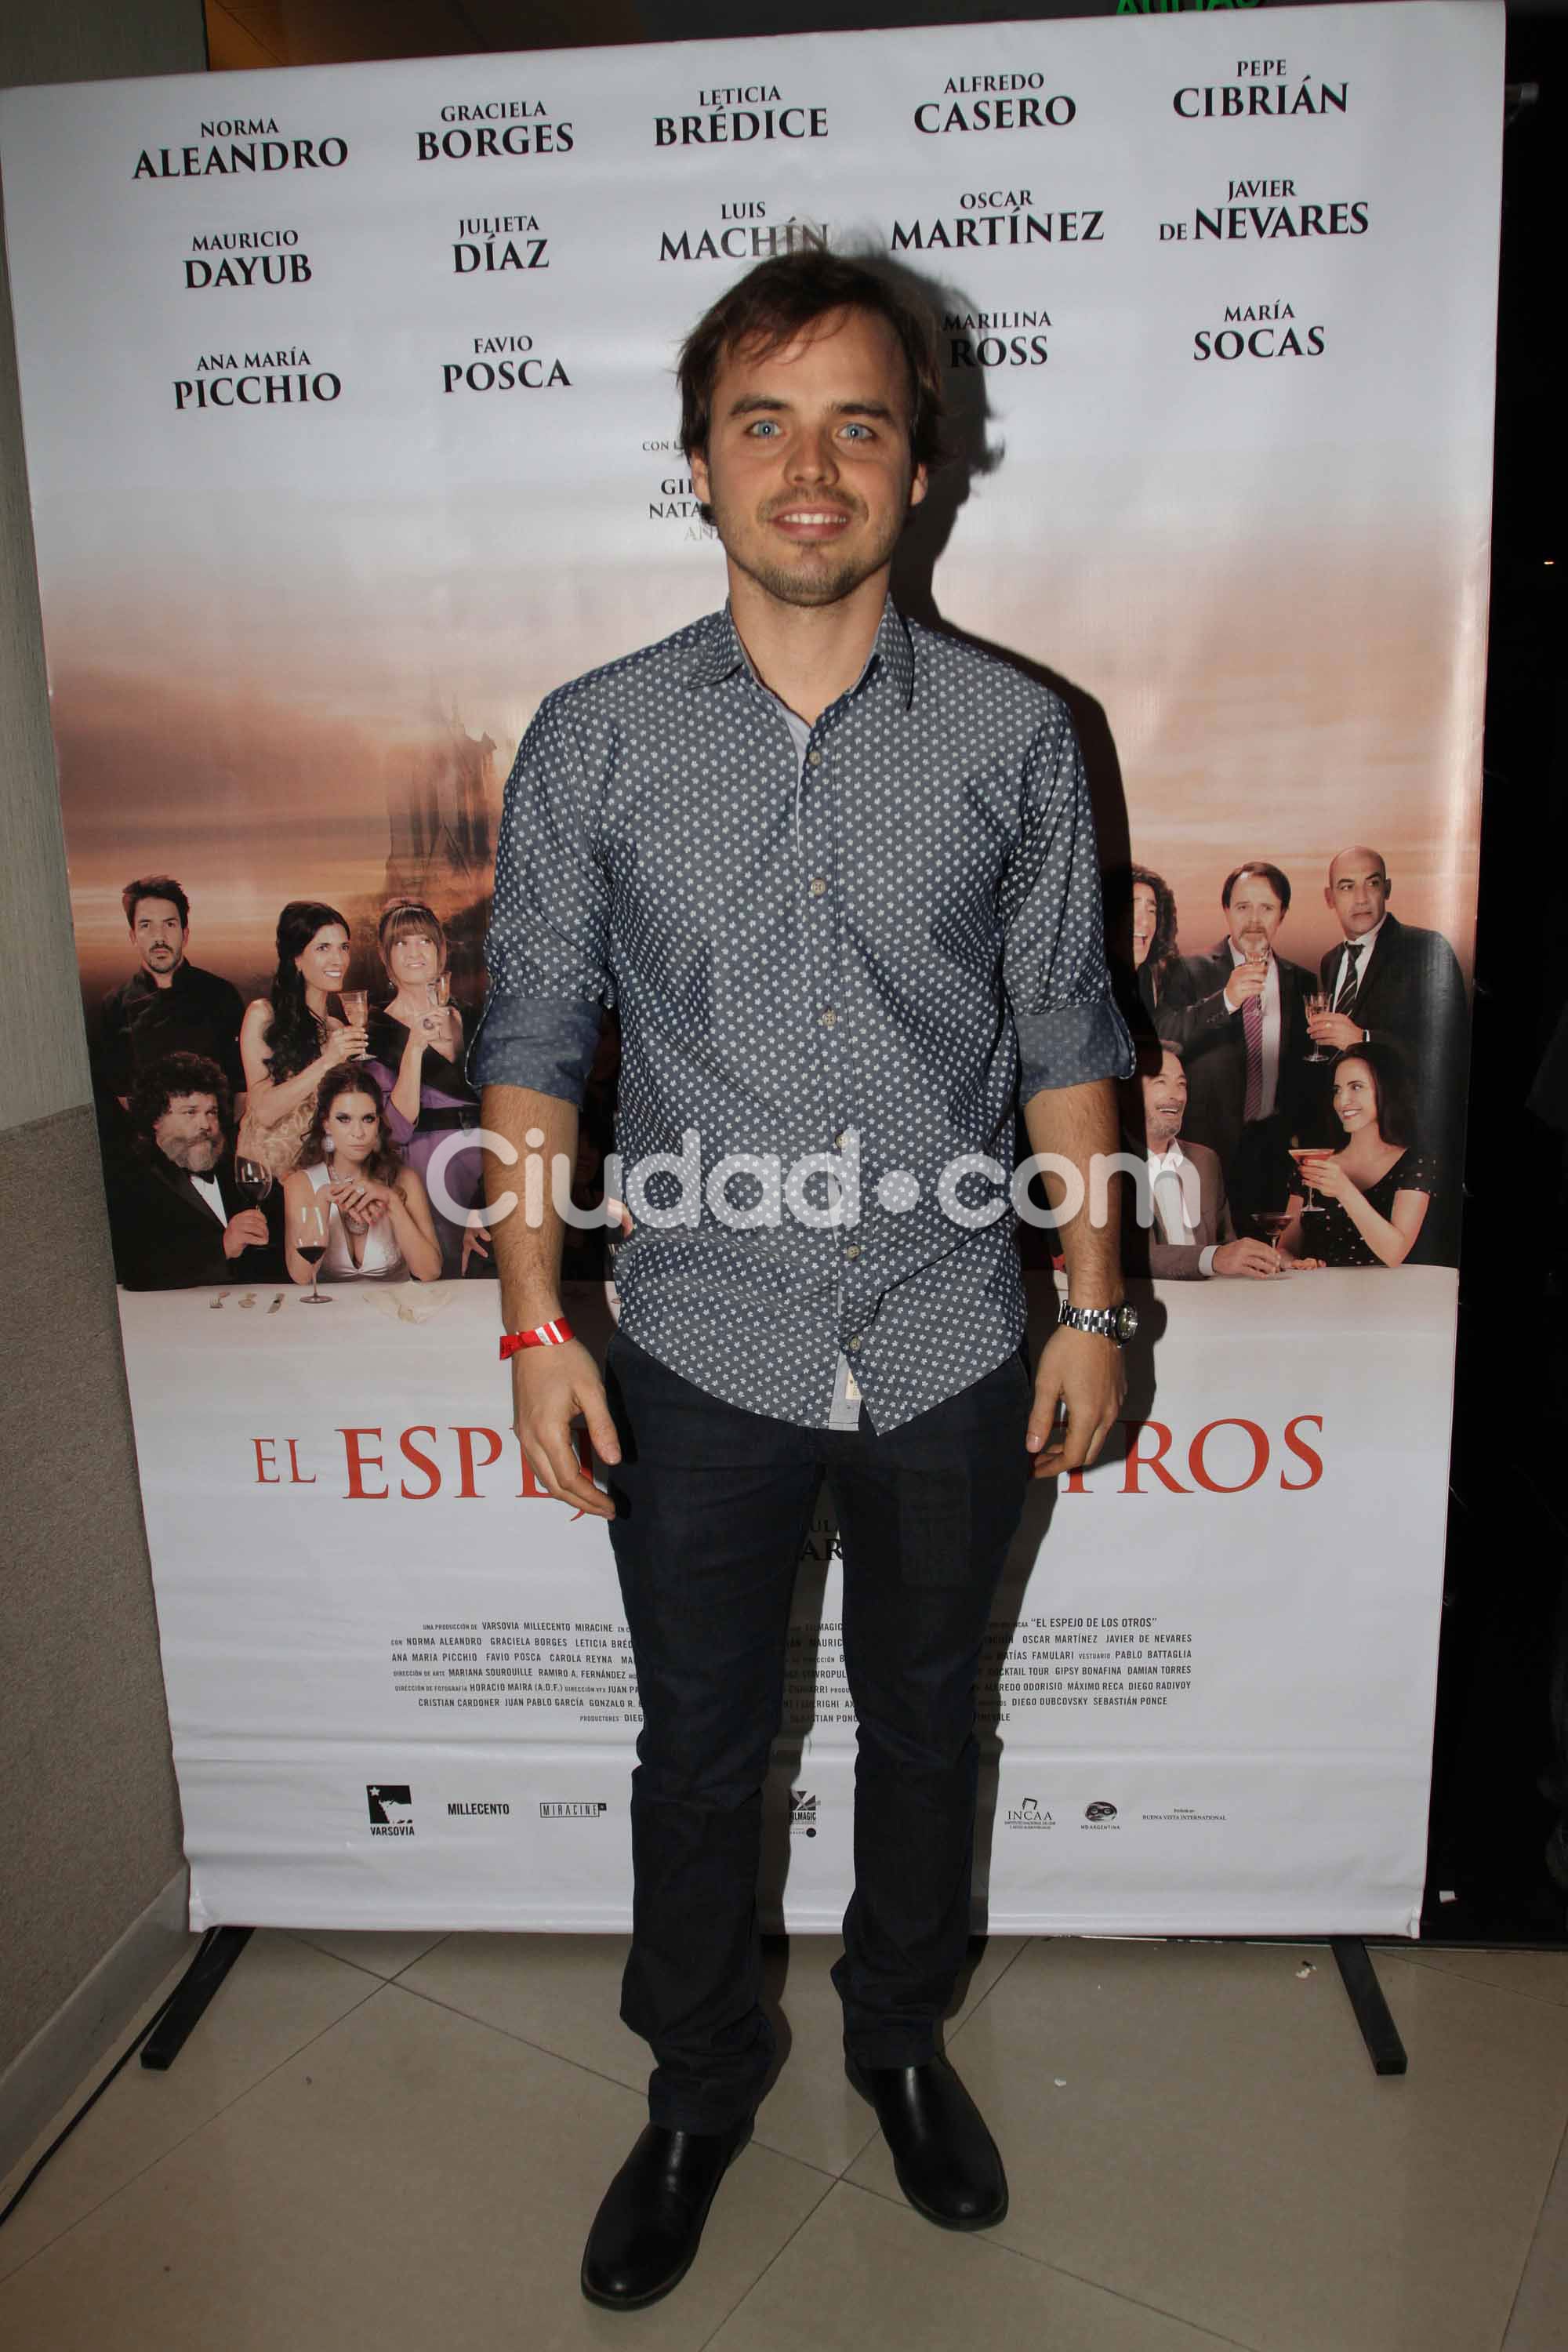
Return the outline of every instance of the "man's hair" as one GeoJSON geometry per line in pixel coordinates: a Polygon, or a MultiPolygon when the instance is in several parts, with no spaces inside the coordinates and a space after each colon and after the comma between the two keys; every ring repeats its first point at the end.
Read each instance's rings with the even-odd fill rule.
{"type": "Polygon", "coordinates": [[[861,310],[887,321],[900,343],[909,377],[911,464],[931,467],[942,462],[944,400],[940,354],[933,320],[874,267],[809,247],[763,260],[744,275],[714,303],[685,339],[677,365],[681,404],[680,445],[688,457],[706,453],[711,426],[711,400],[720,368],[728,354],[747,344],[764,357],[794,341],[816,320],[841,309],[861,310]]]}
{"type": "Polygon", "coordinates": [[[130,1114],[137,1133],[151,1140],[155,1127],[176,1097],[201,1093],[214,1097],[226,1133],[229,1126],[231,1108],[228,1087],[222,1070],[211,1058],[181,1050],[163,1056],[140,1074],[131,1098],[130,1114]]]}
{"type": "Polygon", "coordinates": [[[179,883],[170,876],[154,875],[137,878],[127,884],[121,893],[121,901],[128,927],[134,930],[137,909],[142,900],[153,898],[167,900],[177,908],[183,929],[189,929],[189,900],[179,883]]]}
{"type": "Polygon", "coordinates": [[[1263,878],[1279,899],[1282,912],[1289,911],[1291,897],[1291,887],[1288,877],[1278,866],[1260,861],[1248,861],[1235,868],[1227,877],[1222,888],[1222,908],[1228,911],[1235,885],[1245,877],[1255,876],[1263,878]]]}

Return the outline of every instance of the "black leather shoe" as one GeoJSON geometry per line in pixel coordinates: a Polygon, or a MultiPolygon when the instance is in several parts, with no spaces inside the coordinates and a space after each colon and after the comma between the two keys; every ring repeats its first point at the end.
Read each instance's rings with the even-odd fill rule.
{"type": "Polygon", "coordinates": [[[582,2294],[594,2304],[617,2309],[637,2309],[656,2302],[679,2284],[696,2255],[710,2204],[724,2172],[752,2136],[749,2119],[724,2134],[689,2133],[648,2124],[607,2189],[589,2234],[581,2269],[582,2294]]]}
{"type": "Polygon", "coordinates": [[[846,2066],[848,2082],[874,2106],[891,2153],[899,2183],[910,2203],[928,2220],[952,2230],[979,2230],[1001,2221],[1008,2209],[1007,2183],[999,2152],[970,2095],[945,2057],[938,2055],[922,2063],[901,2067],[863,2068],[848,2058],[846,2066]]]}

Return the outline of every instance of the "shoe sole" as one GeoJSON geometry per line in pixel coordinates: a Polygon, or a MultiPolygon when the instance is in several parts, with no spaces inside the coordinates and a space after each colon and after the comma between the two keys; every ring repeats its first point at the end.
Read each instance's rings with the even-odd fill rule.
{"type": "Polygon", "coordinates": [[[752,2127],[749,2124],[744,2136],[738,2143],[716,2178],[698,2218],[691,2249],[678,2270],[653,2290],[633,2296],[620,2296],[605,2294],[590,2285],[584,2272],[580,2272],[580,2290],[584,2299],[598,2308],[629,2311],[647,2308],[668,2296],[684,2279],[695,2261],[711,2206],[726,2172],[752,2140],[752,2127]]]}
{"type": "MultiPolygon", "coordinates": [[[[957,2217],[944,2213],[926,2203],[910,2188],[893,2155],[894,2171],[901,2192],[911,2208],[934,2226],[967,2234],[994,2227],[1006,2218],[1010,2200],[1005,2177],[1002,2198],[995,2209],[981,2216],[957,2217]]],[[[877,2112],[870,2091],[851,2062],[846,2062],[846,2077],[852,2088],[877,2112]]],[[[1001,2159],[993,2139],[992,2144],[1000,2169],[1001,2159]]]]}

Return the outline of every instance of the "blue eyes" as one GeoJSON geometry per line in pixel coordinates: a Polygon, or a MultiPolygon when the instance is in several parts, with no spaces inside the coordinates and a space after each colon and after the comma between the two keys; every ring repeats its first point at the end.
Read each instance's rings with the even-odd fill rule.
{"type": "MultiPolygon", "coordinates": [[[[782,430],[776,420],[763,417],[752,421],[746,428],[747,437],[777,437],[782,430]]],[[[869,441],[875,437],[870,426],[863,423],[849,423],[841,428],[842,435],[869,441]]]]}

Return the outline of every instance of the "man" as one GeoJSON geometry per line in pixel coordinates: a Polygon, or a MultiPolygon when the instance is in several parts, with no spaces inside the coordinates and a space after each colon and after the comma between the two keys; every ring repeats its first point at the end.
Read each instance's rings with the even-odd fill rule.
{"type": "Polygon", "coordinates": [[[237,1042],[244,1004],[236,987],[221,977],[188,962],[189,901],[179,883],[164,874],[133,879],[121,894],[138,970],[102,1001],[95,1060],[99,1090],[125,1108],[142,1074],[171,1053],[195,1054],[216,1064],[232,1091],[238,1093],[245,1085],[237,1042]]]}
{"type": "Polygon", "coordinates": [[[1255,1238],[1237,1238],[1217,1156],[1200,1144],[1182,1140],[1181,1131],[1189,1096],[1181,1051],[1166,1041],[1159,1069],[1123,1083],[1129,1129],[1148,1155],[1150,1224],[1143,1226],[1132,1213],[1137,1187],[1123,1187],[1123,1255],[1128,1265],[1159,1279],[1184,1280],[1215,1277],[1270,1278],[1285,1270],[1277,1252],[1255,1238]]]}
{"type": "MultiPolygon", "coordinates": [[[[907,623],[888,600],[893,548],[937,457],[942,373],[931,330],[873,271],[817,251],[760,264],[700,321],[682,352],[683,446],[728,560],[729,607],[547,698],[521,746],[508,788],[489,951],[492,991],[475,1059],[491,1136],[570,1170],[582,1085],[611,993],[623,1025],[618,1136],[633,1224],[616,1264],[622,1307],[607,1376],[560,1324],[558,1219],[502,1216],[495,1226],[522,1447],[550,1494],[609,1519],[645,1715],[633,1787],[634,1931],[621,2013],[654,2047],[649,2124],[604,2199],[583,2259],[584,2293],[612,2308],[652,2303],[685,2274],[722,2171],[746,2140],[773,2048],[760,1999],[756,1900],[763,1788],[778,1719],[795,1563],[826,1474],[842,1529],[845,1658],[858,1719],[855,1889],[837,1968],[849,2079],[876,2107],[907,2195],[931,2220],[977,2229],[1006,2210],[1001,2158],[936,2039],[969,1935],[976,1765],[974,1693],[981,1643],[1028,1479],[1092,1461],[1120,1407],[1125,1334],[1115,1223],[1063,1223],[1072,1317],[1045,1347],[1030,1396],[1017,1258],[1002,1194],[1020,1096],[1032,1144],[1076,1172],[1117,1144],[1113,1080],[1131,1056],[1106,986],[1091,824],[1079,754],[1061,703],[1010,667],[907,623]],[[609,1481],[602,1493],[574,1458],[569,1424],[580,1412],[609,1481]]],[[[490,1198],[499,1215],[517,1173],[492,1161],[490,1198]]]]}
{"type": "Polygon", "coordinates": [[[1155,1017],[1158,1033],[1181,1049],[1189,1086],[1187,1135],[1218,1155],[1235,1218],[1243,1227],[1281,1191],[1278,1177],[1297,1118],[1307,1105],[1306,1056],[1310,1049],[1304,1003],[1314,983],[1310,972],[1279,957],[1274,943],[1290,907],[1290,881],[1276,866],[1258,862],[1237,866],[1221,889],[1228,932],[1208,955],[1182,957],[1170,968],[1155,1017]]]}
{"type": "Polygon", "coordinates": [[[1457,1253],[1470,1020],[1463,979],[1453,949],[1439,932],[1402,924],[1389,909],[1393,886],[1382,854],[1359,845],[1338,852],[1331,861],[1324,897],[1344,936],[1321,961],[1321,984],[1331,1008],[1308,1024],[1315,1042],[1336,1052],[1364,1041],[1396,1046],[1412,1073],[1423,1139],[1438,1154],[1442,1188],[1432,1206],[1439,1223],[1428,1240],[1435,1257],[1451,1264],[1457,1253]]]}
{"type": "Polygon", "coordinates": [[[131,1100],[132,1118],[142,1148],[137,1159],[110,1180],[110,1213],[117,1276],[130,1289],[170,1289],[247,1280],[279,1280],[282,1269],[261,1208],[240,1204],[227,1151],[228,1092],[221,1069],[206,1057],[176,1052],[145,1070],[131,1100]]]}

